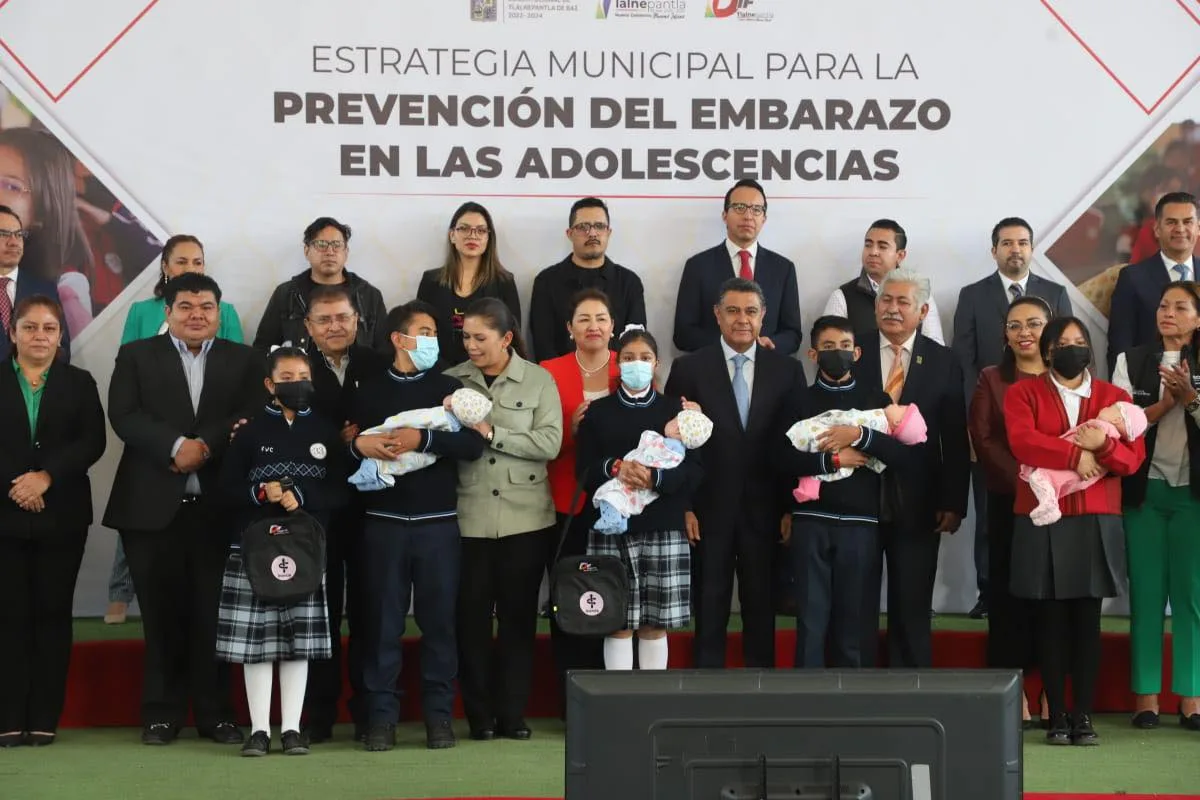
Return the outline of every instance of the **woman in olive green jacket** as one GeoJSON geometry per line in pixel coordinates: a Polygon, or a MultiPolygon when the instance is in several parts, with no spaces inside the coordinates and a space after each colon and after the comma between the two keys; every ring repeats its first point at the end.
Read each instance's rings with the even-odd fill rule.
{"type": "Polygon", "coordinates": [[[463,338],[469,360],[446,372],[494,401],[490,418],[476,427],[488,442],[488,449],[478,461],[460,463],[458,518],[463,540],[458,610],[459,678],[472,738],[485,741],[498,736],[527,740],[532,734],[523,717],[530,690],[540,587],[545,566],[556,545],[555,513],[547,477],[547,462],[558,455],[562,437],[562,410],[556,387],[548,371],[522,358],[516,319],[503,302],[488,297],[472,303],[464,315],[463,338]],[[500,627],[493,654],[492,628],[493,608],[500,627]]]}

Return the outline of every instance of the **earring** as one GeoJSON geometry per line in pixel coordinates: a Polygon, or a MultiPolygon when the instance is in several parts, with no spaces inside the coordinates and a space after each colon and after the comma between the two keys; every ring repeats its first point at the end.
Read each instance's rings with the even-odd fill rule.
{"type": "Polygon", "coordinates": [[[574,340],[574,338],[573,334],[568,334],[569,340],[574,340]]]}

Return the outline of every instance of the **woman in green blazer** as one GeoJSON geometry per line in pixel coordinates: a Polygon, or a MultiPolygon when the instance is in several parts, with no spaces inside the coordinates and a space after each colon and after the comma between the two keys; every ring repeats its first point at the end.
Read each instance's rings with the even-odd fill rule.
{"type": "MultiPolygon", "coordinates": [[[[162,290],[167,281],[185,272],[204,272],[205,264],[203,246],[197,237],[185,234],[171,237],[163,247],[160,265],[160,277],[154,288],[154,296],[135,303],[130,307],[122,335],[121,344],[159,335],[166,330],[165,307],[162,290]]],[[[125,622],[128,605],[134,600],[135,592],[121,543],[118,539],[109,585],[109,603],[104,619],[107,624],[120,624],[125,622]]],[[[218,337],[242,343],[244,336],[236,309],[229,303],[221,302],[218,337]]]]}

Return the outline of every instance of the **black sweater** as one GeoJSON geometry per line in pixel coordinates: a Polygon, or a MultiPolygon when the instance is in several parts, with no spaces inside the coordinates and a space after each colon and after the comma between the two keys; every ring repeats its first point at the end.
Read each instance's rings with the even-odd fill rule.
{"type": "MultiPolygon", "coordinates": [[[[454,520],[457,516],[458,461],[473,461],[481,456],[485,448],[484,438],[474,430],[465,429],[457,432],[423,430],[419,450],[440,457],[431,466],[407,474],[395,476],[395,486],[382,490],[360,493],[368,515],[411,524],[426,524],[454,520]]],[[[353,422],[363,431],[380,424],[389,417],[405,411],[441,406],[447,396],[463,386],[460,382],[435,370],[408,374],[399,373],[392,368],[359,385],[353,422]]],[[[363,458],[351,445],[351,450],[357,459],[363,458]]]]}
{"type": "Polygon", "coordinates": [[[311,411],[297,414],[290,426],[278,407],[270,405],[238,431],[221,465],[220,484],[222,497],[236,510],[230,535],[234,547],[240,547],[241,533],[255,519],[285,514],[280,504],[260,503],[256,497],[259,485],[290,477],[295,483],[294,493],[302,508],[327,527],[330,513],[348,501],[347,461],[338,426],[311,411]]]}
{"type": "MultiPolygon", "coordinates": [[[[835,472],[830,453],[807,453],[795,450],[785,433],[795,422],[815,416],[830,410],[867,410],[884,408],[892,402],[887,394],[858,384],[852,379],[846,384],[830,384],[819,376],[812,385],[804,405],[786,421],[776,437],[776,463],[793,488],[798,477],[823,475],[835,472]]],[[[852,476],[838,481],[822,482],[818,499],[802,503],[793,503],[792,514],[842,524],[875,524],[879,521],[882,476],[865,467],[854,469],[852,476]]],[[[863,438],[855,449],[879,459],[891,470],[904,469],[910,448],[889,435],[864,428],[863,438]]]]}
{"type": "Polygon", "coordinates": [[[439,281],[440,269],[433,269],[424,272],[418,287],[417,298],[431,304],[438,312],[437,326],[441,361],[447,366],[452,366],[465,362],[468,358],[462,341],[463,315],[474,300],[491,297],[502,300],[515,317],[519,329],[521,325],[521,307],[515,282],[511,276],[485,284],[466,297],[460,297],[453,288],[442,285],[439,281]]]}
{"type": "MultiPolygon", "coordinates": [[[[590,495],[611,477],[612,464],[637,447],[642,433],[648,429],[663,434],[666,424],[681,411],[681,400],[662,396],[652,389],[648,396],[638,399],[630,398],[621,387],[617,393],[593,402],[582,420],[577,433],[576,475],[590,495]]],[[[674,469],[651,469],[658,498],[647,506],[642,513],[629,518],[628,532],[682,531],[685,527],[684,515],[691,507],[691,497],[702,481],[703,473],[700,449],[687,451],[684,461],[674,469]]],[[[589,502],[580,515],[590,524],[595,524],[599,511],[589,502]]]]}
{"type": "Polygon", "coordinates": [[[312,380],[315,390],[313,405],[315,410],[340,427],[350,420],[355,412],[357,392],[360,385],[386,371],[389,361],[376,351],[356,343],[351,345],[348,351],[349,362],[344,383],[339,383],[336,375],[321,353],[312,354],[312,380]]]}

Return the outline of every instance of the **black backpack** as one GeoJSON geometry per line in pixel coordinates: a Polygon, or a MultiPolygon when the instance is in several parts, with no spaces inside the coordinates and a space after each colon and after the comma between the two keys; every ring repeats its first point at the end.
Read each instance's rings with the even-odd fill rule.
{"type": "Polygon", "coordinates": [[[322,584],[325,561],[325,531],[315,518],[300,509],[291,513],[267,517],[253,522],[243,530],[241,537],[243,561],[248,578],[255,595],[265,602],[281,605],[293,605],[316,592],[322,584]]]}
{"type": "MultiPolygon", "coordinates": [[[[589,637],[601,637],[610,635],[625,628],[630,590],[628,574],[624,564],[619,557],[600,555],[595,556],[579,555],[562,557],[561,552],[574,515],[568,515],[563,525],[553,565],[549,577],[551,609],[558,627],[566,634],[589,637]]],[[[570,507],[576,508],[585,491],[581,482],[570,507]]]]}

